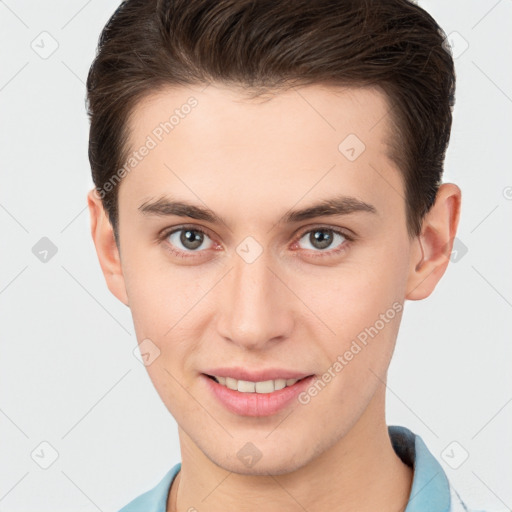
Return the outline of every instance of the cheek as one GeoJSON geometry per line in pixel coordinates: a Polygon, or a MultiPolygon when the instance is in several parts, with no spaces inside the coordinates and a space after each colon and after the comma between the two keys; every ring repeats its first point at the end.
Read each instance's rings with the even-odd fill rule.
{"type": "Polygon", "coordinates": [[[339,429],[349,428],[349,423],[356,420],[368,405],[386,377],[386,373],[392,356],[403,310],[403,302],[396,288],[395,275],[383,275],[379,282],[374,274],[359,275],[354,272],[344,278],[330,284],[329,293],[313,295],[311,309],[318,312],[322,320],[330,329],[319,330],[319,320],[313,319],[315,327],[310,327],[318,347],[322,352],[324,364],[319,378],[320,382],[311,386],[317,389],[309,389],[310,396],[304,396],[305,403],[310,400],[314,404],[309,413],[314,418],[328,402],[330,406],[325,413],[327,422],[337,423],[339,429]],[[322,396],[318,401],[314,398],[317,394],[322,396]],[[320,332],[326,333],[319,337],[320,332]]]}
{"type": "Polygon", "coordinates": [[[135,250],[130,253],[126,252],[123,262],[123,269],[127,294],[137,336],[139,340],[143,337],[162,339],[172,336],[173,330],[178,328],[182,323],[186,323],[187,316],[206,292],[197,274],[192,267],[180,267],[172,265],[162,257],[152,258],[145,255],[140,251],[135,250]]]}
{"type": "Polygon", "coordinates": [[[392,266],[381,263],[372,267],[341,266],[337,269],[331,268],[327,273],[324,268],[301,278],[295,278],[294,290],[297,294],[317,317],[317,322],[321,321],[325,328],[325,333],[334,338],[349,338],[354,336],[360,331],[376,322],[381,314],[392,308],[394,302],[403,300],[403,284],[406,278],[399,265],[392,266]]]}
{"type": "Polygon", "coordinates": [[[364,262],[362,257],[356,264],[351,262],[337,268],[321,269],[297,282],[297,293],[304,301],[315,315],[306,314],[310,319],[309,335],[313,336],[325,357],[324,362],[326,371],[330,368],[331,375],[345,375],[338,380],[352,387],[366,385],[369,377],[372,382],[377,378],[370,373],[370,369],[383,378],[394,348],[403,308],[404,289],[407,266],[398,251],[394,254],[388,254],[384,251],[374,251],[374,257],[364,262]]]}
{"type": "Polygon", "coordinates": [[[146,369],[157,390],[167,406],[175,408],[175,404],[166,403],[170,396],[179,402],[182,391],[181,385],[188,386],[188,379],[193,378],[195,357],[202,334],[207,328],[209,315],[207,310],[212,307],[209,301],[207,282],[212,279],[200,279],[192,268],[174,267],[169,264],[142,261],[140,265],[136,265],[137,257],[125,258],[126,271],[125,275],[126,287],[136,336],[139,343],[145,343],[159,355],[146,369]]]}
{"type": "Polygon", "coordinates": [[[145,352],[142,347],[149,348],[149,352],[157,355],[145,368],[159,396],[173,416],[180,418],[182,414],[192,412],[193,402],[183,388],[188,388],[194,372],[194,353],[197,347],[195,340],[201,339],[198,333],[204,326],[192,320],[201,310],[201,299],[205,293],[199,282],[181,269],[174,269],[171,273],[171,266],[146,265],[142,263],[138,266],[134,266],[135,258],[125,259],[127,270],[125,275],[126,285],[136,337],[141,346],[141,352],[145,352]]]}

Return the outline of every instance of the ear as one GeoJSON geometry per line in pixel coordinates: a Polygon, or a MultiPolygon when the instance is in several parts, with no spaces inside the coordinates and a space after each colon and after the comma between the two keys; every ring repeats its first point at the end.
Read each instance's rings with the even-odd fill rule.
{"type": "Polygon", "coordinates": [[[91,223],[91,233],[96,249],[100,265],[104,275],[109,290],[122,302],[128,306],[128,300],[122,268],[119,250],[116,244],[112,226],[104,209],[102,202],[95,189],[93,189],[89,192],[87,197],[91,223]]]}
{"type": "Polygon", "coordinates": [[[457,185],[447,182],[439,187],[435,202],[424,218],[420,235],[416,238],[412,252],[411,262],[407,284],[407,292],[405,298],[409,300],[420,300],[429,296],[443,275],[449,263],[460,215],[461,191],[457,185]]]}

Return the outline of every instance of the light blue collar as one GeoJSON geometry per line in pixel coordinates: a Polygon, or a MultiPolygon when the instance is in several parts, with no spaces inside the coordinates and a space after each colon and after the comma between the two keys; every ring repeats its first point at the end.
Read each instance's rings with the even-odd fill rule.
{"type": "Polygon", "coordinates": [[[399,426],[388,426],[388,431],[394,450],[404,463],[413,468],[414,474],[409,500],[405,512],[449,512],[451,504],[449,482],[444,471],[439,463],[430,452],[420,436],[416,435],[406,428],[399,426]]]}

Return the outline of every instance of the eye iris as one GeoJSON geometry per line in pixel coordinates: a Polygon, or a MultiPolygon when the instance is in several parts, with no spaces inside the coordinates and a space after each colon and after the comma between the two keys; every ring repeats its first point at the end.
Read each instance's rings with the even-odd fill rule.
{"type": "Polygon", "coordinates": [[[332,230],[322,229],[324,230],[318,230],[311,232],[310,236],[310,240],[312,245],[320,249],[324,249],[330,246],[332,242],[332,230]],[[327,232],[327,236],[323,235],[327,232]],[[315,244],[320,244],[318,245],[315,244]]]}
{"type": "Polygon", "coordinates": [[[185,230],[182,230],[180,238],[180,242],[184,245],[183,246],[191,250],[199,248],[203,242],[204,237],[202,233],[189,229],[185,230]]]}

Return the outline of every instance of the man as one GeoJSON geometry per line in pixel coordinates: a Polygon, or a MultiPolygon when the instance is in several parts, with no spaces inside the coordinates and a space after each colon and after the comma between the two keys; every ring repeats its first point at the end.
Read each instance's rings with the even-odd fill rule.
{"type": "Polygon", "coordinates": [[[95,188],[88,195],[93,240],[110,291],[131,309],[136,333],[152,383],[178,424],[182,462],[171,468],[158,485],[123,508],[121,512],[246,511],[448,511],[467,510],[422,439],[405,428],[385,424],[385,382],[406,300],[420,300],[430,295],[446,270],[459,219],[461,194],[457,185],[441,182],[444,157],[450,134],[455,83],[453,60],[444,47],[444,33],[425,11],[405,0],[363,2],[323,0],[187,0],[165,2],[129,0],[122,4],[105,27],[87,82],[91,124],[89,152],[95,188]]]}

